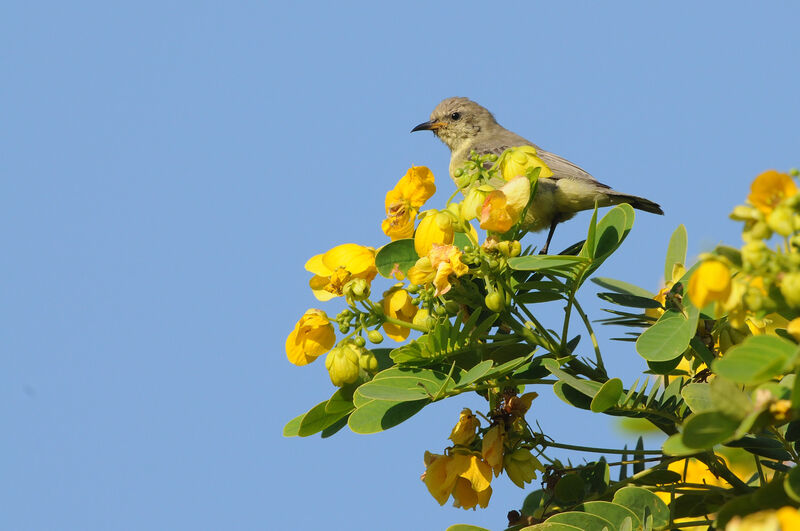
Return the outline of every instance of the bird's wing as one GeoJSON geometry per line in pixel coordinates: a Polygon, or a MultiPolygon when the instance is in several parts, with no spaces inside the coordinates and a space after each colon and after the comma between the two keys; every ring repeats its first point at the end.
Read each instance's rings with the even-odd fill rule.
{"type": "Polygon", "coordinates": [[[596,180],[593,176],[577,165],[555,154],[542,149],[538,147],[538,154],[553,172],[555,178],[567,178],[592,181],[597,185],[604,188],[611,188],[596,180]]]}
{"type": "Polygon", "coordinates": [[[506,149],[523,145],[531,145],[536,149],[539,156],[552,171],[554,175],[550,178],[557,180],[563,178],[575,179],[589,181],[602,188],[611,188],[599,182],[590,174],[575,164],[553,153],[547,151],[517,135],[507,132],[510,137],[504,142],[497,142],[490,144],[480,144],[474,147],[481,155],[491,153],[498,155],[502,154],[506,149]]]}

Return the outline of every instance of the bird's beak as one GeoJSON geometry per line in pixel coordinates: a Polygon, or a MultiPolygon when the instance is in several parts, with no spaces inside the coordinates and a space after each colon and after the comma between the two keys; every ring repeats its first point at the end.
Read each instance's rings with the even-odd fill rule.
{"type": "Polygon", "coordinates": [[[445,125],[445,122],[440,122],[428,121],[419,124],[412,129],[411,132],[426,130],[430,130],[436,132],[440,128],[445,125]]]}

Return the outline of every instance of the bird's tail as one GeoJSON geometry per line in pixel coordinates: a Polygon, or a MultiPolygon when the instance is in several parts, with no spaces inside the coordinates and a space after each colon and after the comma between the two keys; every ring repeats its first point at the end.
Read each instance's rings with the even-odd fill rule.
{"type": "Polygon", "coordinates": [[[648,199],[636,196],[618,193],[608,196],[614,204],[625,203],[629,204],[636,209],[655,214],[663,215],[664,213],[660,205],[648,199]]]}

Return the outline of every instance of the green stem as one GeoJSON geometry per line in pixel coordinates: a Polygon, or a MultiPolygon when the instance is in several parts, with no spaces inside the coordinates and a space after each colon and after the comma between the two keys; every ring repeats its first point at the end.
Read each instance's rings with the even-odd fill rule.
{"type": "MultiPolygon", "coordinates": [[[[548,441],[544,441],[541,445],[570,450],[583,451],[598,453],[621,454],[629,454],[633,453],[633,450],[623,450],[606,448],[572,445],[548,441]]],[[[635,452],[639,454],[659,455],[663,455],[662,450],[636,450],[635,452]]]]}
{"type": "Polygon", "coordinates": [[[555,340],[545,328],[530,313],[524,306],[517,305],[516,307],[512,308],[512,312],[521,320],[525,321],[525,316],[521,315],[518,308],[522,308],[529,320],[536,330],[544,339],[547,344],[543,343],[541,339],[532,339],[529,335],[534,337],[530,329],[519,323],[521,330],[519,330],[510,325],[514,330],[525,338],[529,343],[533,342],[535,344],[547,349],[549,352],[553,353],[557,352],[555,340]]]}
{"type": "Polygon", "coordinates": [[[573,304],[575,300],[575,290],[570,290],[569,296],[565,310],[565,315],[564,322],[562,330],[561,339],[561,343],[560,347],[561,355],[565,356],[569,354],[565,351],[568,340],[568,332],[569,324],[571,316],[571,311],[573,304]]]}

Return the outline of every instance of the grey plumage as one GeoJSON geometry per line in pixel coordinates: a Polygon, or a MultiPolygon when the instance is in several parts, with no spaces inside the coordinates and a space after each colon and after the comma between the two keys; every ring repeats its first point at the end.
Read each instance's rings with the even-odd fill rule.
{"type": "Polygon", "coordinates": [[[537,154],[553,172],[553,177],[540,179],[537,190],[524,224],[527,230],[535,232],[550,227],[550,232],[542,253],[546,251],[556,225],[560,222],[572,218],[577,212],[594,208],[595,203],[602,207],[623,203],[627,203],[640,210],[657,214],[663,214],[661,207],[648,199],[618,192],[598,181],[590,174],[575,164],[553,153],[547,151],[524,138],[502,127],[488,110],[467,98],[457,97],[446,99],[439,103],[430,115],[430,120],[415,127],[412,131],[430,130],[451,149],[451,159],[449,169],[451,176],[468,158],[472,149],[480,154],[494,153],[499,155],[508,148],[522,146],[532,146],[537,150],[537,154]]]}

